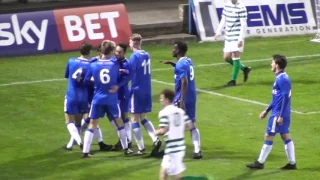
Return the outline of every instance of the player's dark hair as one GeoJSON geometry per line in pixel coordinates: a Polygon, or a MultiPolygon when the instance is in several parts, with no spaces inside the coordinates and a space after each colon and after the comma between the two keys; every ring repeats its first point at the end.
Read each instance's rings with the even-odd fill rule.
{"type": "Polygon", "coordinates": [[[102,42],[101,47],[101,53],[105,55],[111,55],[115,49],[115,47],[116,47],[114,42],[109,40],[106,40],[102,42]]]}
{"type": "Polygon", "coordinates": [[[121,47],[124,51],[125,52],[126,52],[128,45],[124,43],[119,43],[117,46],[121,47]]]}
{"type": "Polygon", "coordinates": [[[175,44],[177,47],[179,51],[179,54],[183,56],[187,53],[188,49],[188,47],[186,43],[181,41],[176,41],[175,44]]]}
{"type": "Polygon", "coordinates": [[[285,56],[279,54],[275,54],[274,56],[273,54],[273,59],[275,63],[276,64],[277,64],[280,69],[285,69],[287,65],[287,60],[285,56]]]}
{"type": "Polygon", "coordinates": [[[80,51],[81,55],[85,55],[83,56],[88,55],[89,55],[91,50],[92,50],[92,44],[85,42],[83,43],[82,43],[80,47],[80,51]]]}
{"type": "Polygon", "coordinates": [[[161,94],[162,94],[165,96],[163,97],[167,99],[171,102],[173,102],[175,96],[175,92],[173,90],[169,89],[164,89],[161,94]]]}

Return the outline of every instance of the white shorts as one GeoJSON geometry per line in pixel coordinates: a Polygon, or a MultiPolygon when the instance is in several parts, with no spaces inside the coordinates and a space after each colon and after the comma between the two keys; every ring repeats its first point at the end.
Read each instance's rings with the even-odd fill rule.
{"type": "Polygon", "coordinates": [[[223,52],[227,53],[232,52],[243,52],[244,46],[244,40],[243,43],[242,47],[239,48],[238,46],[238,42],[236,41],[230,41],[232,42],[228,41],[225,41],[224,43],[224,47],[223,52]]]}
{"type": "Polygon", "coordinates": [[[185,156],[185,152],[177,152],[179,153],[167,154],[169,155],[164,155],[161,165],[161,167],[166,169],[167,175],[172,176],[177,175],[181,173],[186,170],[186,168],[183,162],[184,156],[185,156]]]}

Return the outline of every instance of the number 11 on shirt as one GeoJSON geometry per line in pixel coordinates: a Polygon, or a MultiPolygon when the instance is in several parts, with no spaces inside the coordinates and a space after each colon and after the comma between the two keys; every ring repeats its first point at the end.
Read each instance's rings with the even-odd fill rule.
{"type": "Polygon", "coordinates": [[[144,67],[144,74],[150,74],[150,59],[146,60],[144,60],[142,64],[142,67],[144,67]]]}

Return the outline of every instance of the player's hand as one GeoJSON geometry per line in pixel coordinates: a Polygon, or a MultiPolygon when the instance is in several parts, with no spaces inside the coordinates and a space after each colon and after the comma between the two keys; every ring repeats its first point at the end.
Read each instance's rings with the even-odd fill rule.
{"type": "Polygon", "coordinates": [[[238,48],[241,48],[243,45],[243,41],[238,41],[238,48]]]}
{"type": "Polygon", "coordinates": [[[109,93],[116,93],[117,92],[119,87],[116,85],[114,87],[113,85],[109,91],[109,93]]]}
{"type": "Polygon", "coordinates": [[[216,33],[214,37],[215,40],[218,40],[220,38],[220,34],[216,33]]]}
{"type": "Polygon", "coordinates": [[[279,126],[283,125],[283,118],[282,117],[278,117],[277,120],[278,125],[281,125],[279,126]]]}
{"type": "Polygon", "coordinates": [[[262,111],[259,117],[261,118],[259,119],[264,119],[267,115],[267,111],[263,111],[263,113],[262,111]]]}
{"type": "Polygon", "coordinates": [[[164,60],[160,60],[159,62],[163,64],[170,64],[171,62],[172,61],[164,60]]]}
{"type": "Polygon", "coordinates": [[[119,69],[119,71],[121,74],[126,72],[126,70],[124,69],[119,69]]]}

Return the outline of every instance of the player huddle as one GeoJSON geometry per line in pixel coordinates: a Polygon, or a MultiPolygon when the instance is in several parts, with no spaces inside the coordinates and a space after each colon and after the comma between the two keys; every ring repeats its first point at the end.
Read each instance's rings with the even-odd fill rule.
{"type": "Polygon", "coordinates": [[[150,56],[147,52],[141,49],[142,36],[138,34],[133,34],[129,40],[130,49],[134,52],[130,55],[129,61],[124,57],[127,50],[127,44],[116,44],[112,41],[107,40],[103,41],[98,49],[99,55],[93,58],[89,58],[92,49],[92,45],[88,43],[82,44],[80,48],[81,57],[75,58],[70,58],[67,65],[65,76],[68,80],[68,88],[65,98],[64,109],[67,128],[71,136],[70,140],[65,149],[72,150],[74,143],[78,144],[83,152],[82,157],[86,158],[91,156],[90,149],[92,142],[94,136],[96,138],[102,151],[117,150],[122,149],[125,155],[133,154],[132,145],[132,130],[134,135],[138,149],[134,154],[139,155],[145,154],[145,149],[144,142],[140,125],[144,126],[153,142],[152,156],[163,155],[163,161],[162,166],[165,174],[172,175],[178,175],[184,170],[183,159],[185,151],[184,134],[184,130],[190,130],[194,147],[194,159],[201,159],[202,157],[200,146],[200,135],[199,131],[194,124],[196,121],[195,115],[196,109],[196,93],[194,69],[191,59],[186,57],[187,49],[187,45],[183,42],[176,42],[172,51],[172,55],[177,59],[177,63],[163,61],[164,64],[170,64],[174,66],[175,78],[175,91],[168,90],[164,90],[161,95],[160,100],[164,108],[159,114],[159,125],[160,129],[156,131],[151,121],[148,120],[146,114],[152,111],[152,98],[150,56]],[[103,118],[106,115],[118,134],[119,142],[114,146],[103,143],[101,130],[99,126],[99,119],[103,118]],[[164,151],[160,151],[161,144],[160,135],[165,135],[166,146],[164,151]],[[82,142],[81,135],[84,130],[84,137],[82,142]],[[131,115],[131,122],[129,119],[129,112],[131,115]],[[181,168],[173,168],[178,165],[181,168]],[[176,165],[172,166],[175,161],[176,165]]]}
{"type": "MultiPolygon", "coordinates": [[[[83,151],[83,158],[91,157],[90,148],[94,136],[96,138],[102,151],[110,151],[114,146],[104,143],[99,125],[99,119],[107,116],[118,135],[120,141],[113,148],[117,150],[123,149],[125,155],[133,154],[132,147],[132,130],[138,149],[136,155],[145,155],[144,141],[140,124],[145,128],[153,142],[152,156],[163,156],[160,173],[160,179],[166,179],[168,175],[174,175],[178,180],[185,169],[183,162],[185,152],[184,131],[190,131],[194,148],[193,159],[202,159],[199,129],[195,126],[196,118],[196,103],[197,99],[194,66],[192,60],[186,56],[188,48],[185,42],[175,42],[172,51],[172,56],[176,58],[177,62],[167,61],[159,61],[164,64],[168,64],[174,67],[175,87],[174,91],[167,89],[163,90],[160,96],[160,102],[163,108],[159,113],[159,129],[156,131],[151,121],[147,119],[147,113],[152,112],[151,62],[149,53],[141,49],[142,36],[134,33],[129,40],[129,47],[133,52],[128,60],[124,57],[127,50],[127,44],[116,44],[110,40],[102,41],[98,56],[90,60],[91,45],[85,42],[80,48],[81,57],[77,58],[71,58],[67,65],[65,76],[68,80],[68,88],[65,99],[64,109],[67,127],[72,137],[66,147],[70,151],[74,143],[78,144],[83,151]],[[160,135],[164,135],[166,144],[164,151],[160,151],[161,144],[160,135]],[[80,135],[85,130],[83,142],[80,135]],[[132,116],[129,121],[129,112],[132,116]]],[[[255,169],[263,169],[266,160],[272,148],[274,136],[279,132],[283,140],[286,154],[289,161],[282,169],[296,169],[294,145],[289,133],[290,119],[291,83],[289,77],[284,71],[287,65],[286,56],[274,55],[272,62],[272,71],[276,73],[276,79],[273,86],[273,98],[268,108],[259,115],[262,120],[272,110],[265,135],[265,141],[257,160],[245,166],[255,169]]],[[[247,14],[245,6],[236,0],[232,0],[226,4],[223,10],[222,19],[217,32],[216,39],[220,34],[222,28],[226,26],[224,57],[233,67],[232,78],[225,86],[236,86],[236,81],[240,68],[244,73],[244,81],[247,81],[251,68],[243,66],[240,62],[240,55],[243,50],[247,14]]]]}

